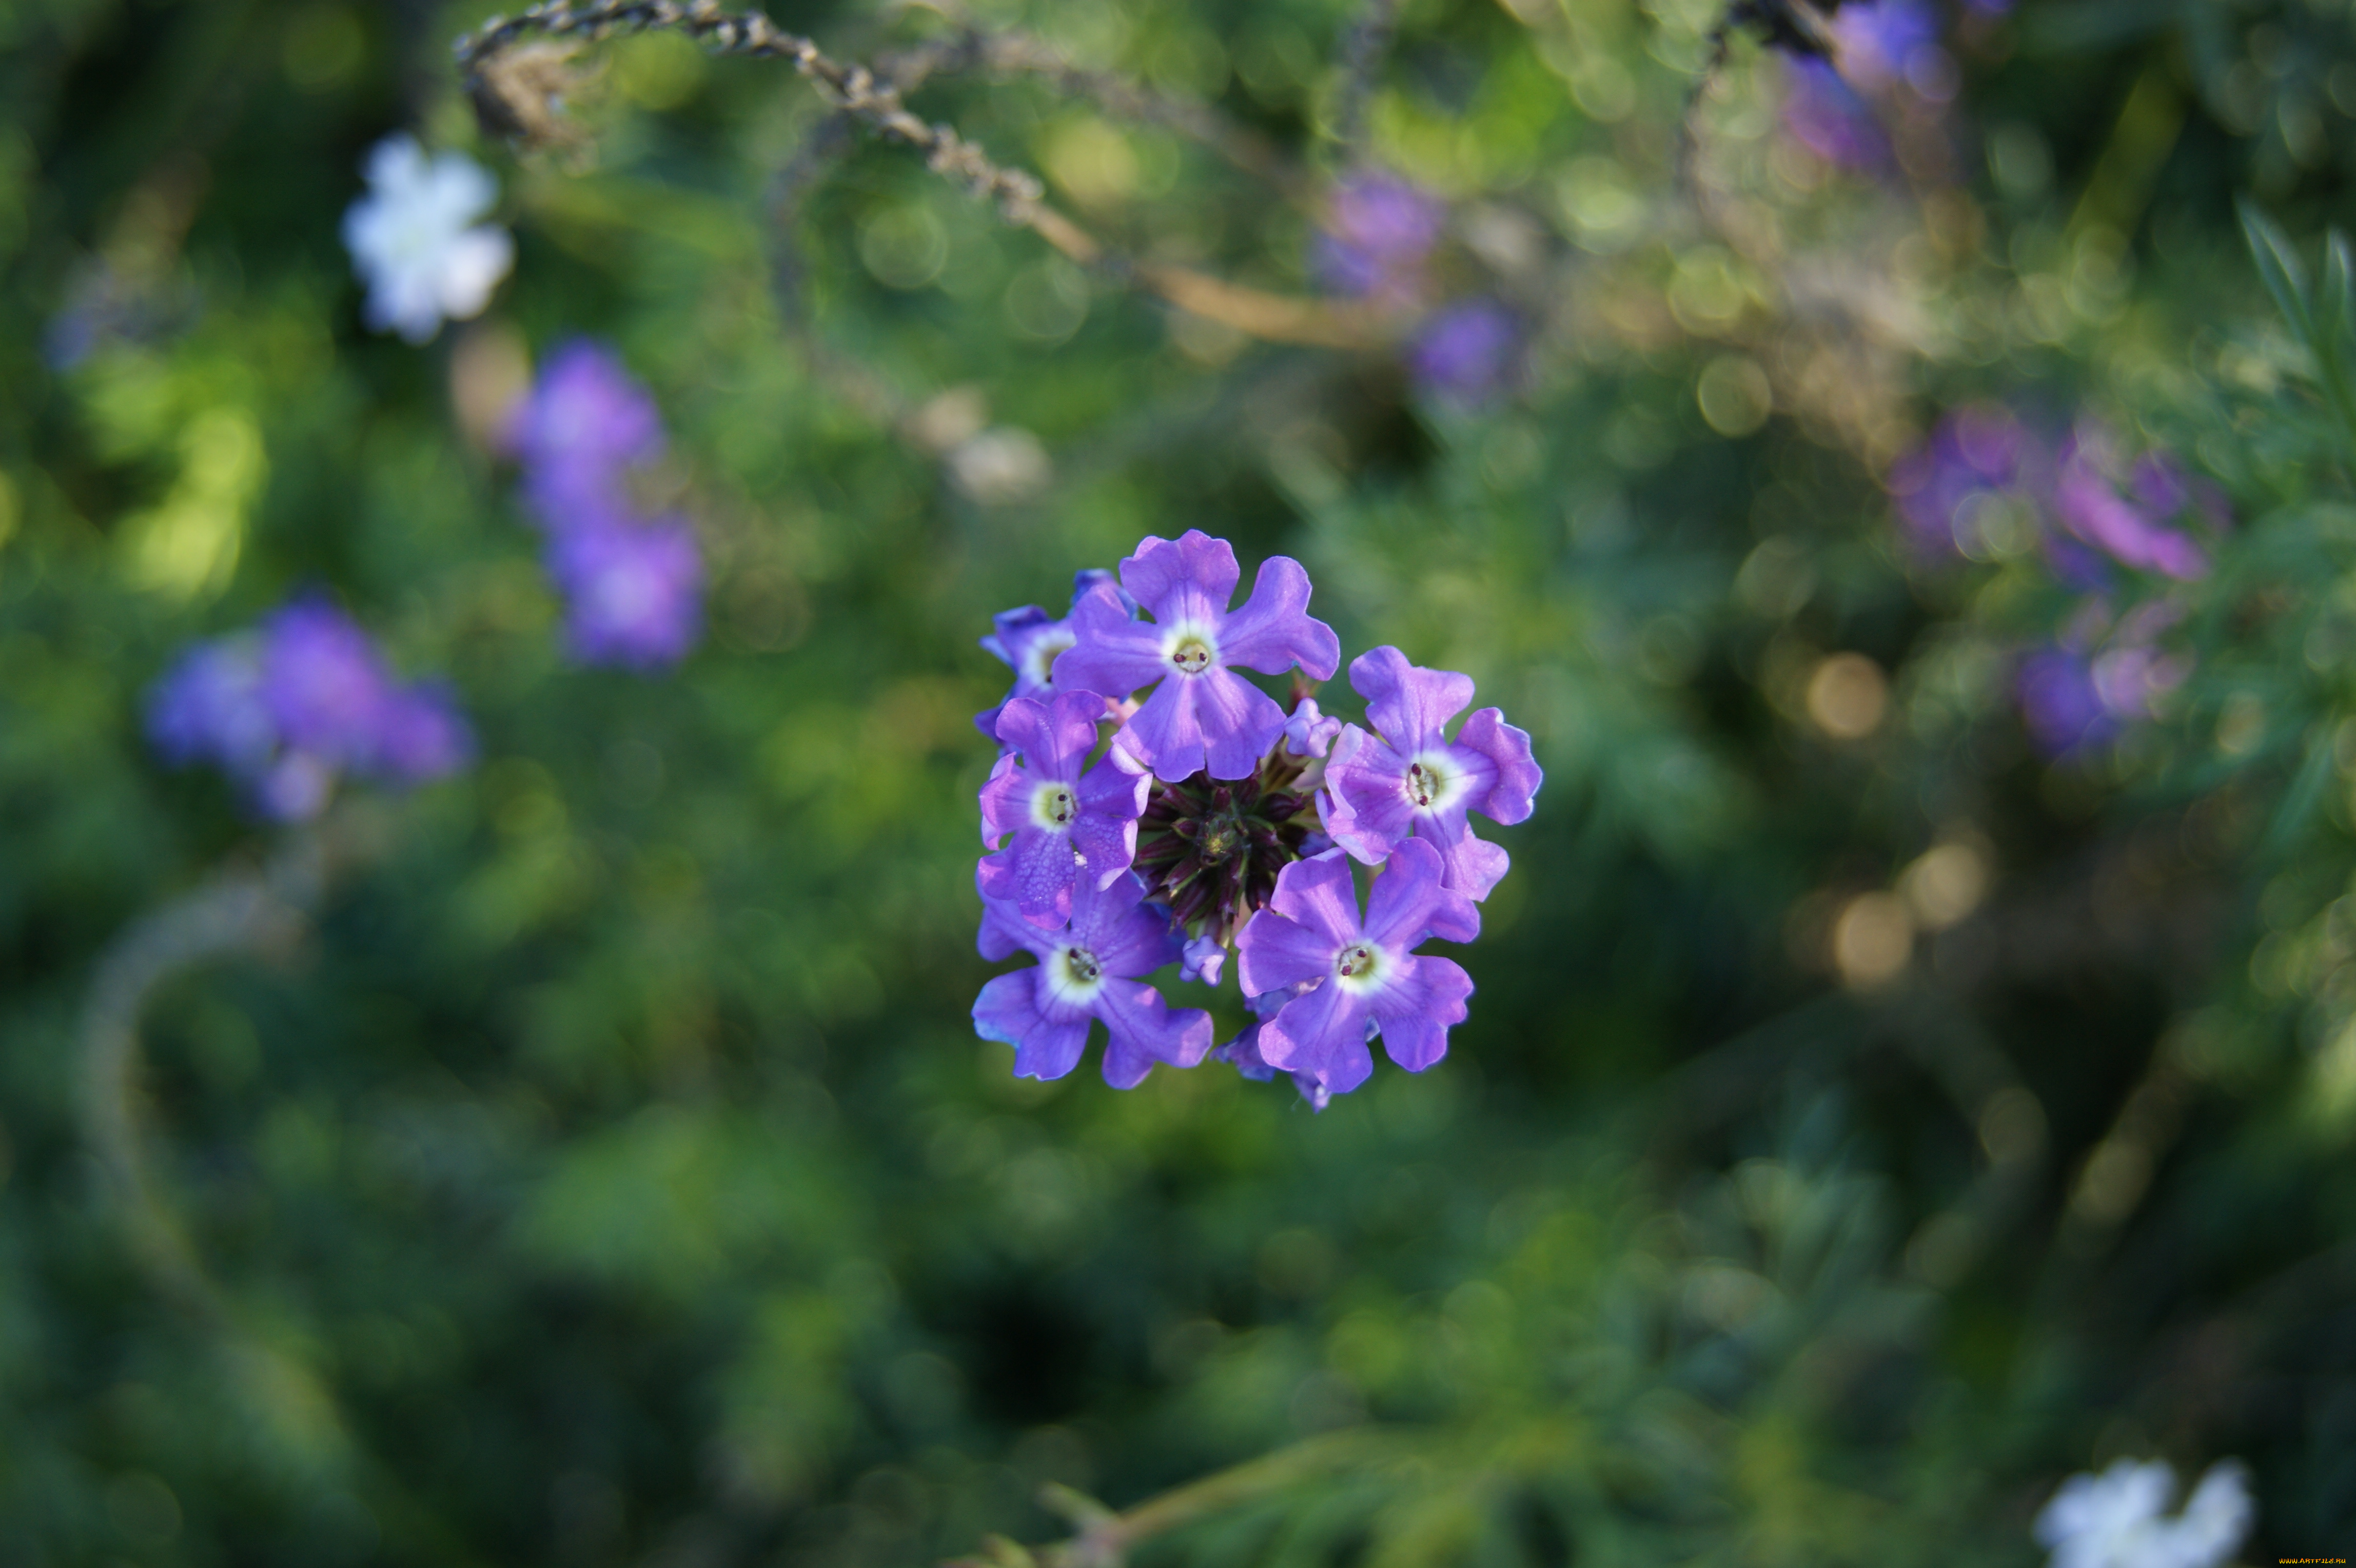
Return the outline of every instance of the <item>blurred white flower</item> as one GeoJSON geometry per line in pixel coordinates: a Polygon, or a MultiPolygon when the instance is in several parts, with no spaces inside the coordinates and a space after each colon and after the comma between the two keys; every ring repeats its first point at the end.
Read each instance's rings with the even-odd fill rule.
{"type": "Polygon", "coordinates": [[[471,226],[497,201],[497,187],[489,174],[463,154],[448,151],[430,159],[413,138],[402,133],[381,140],[369,153],[364,169],[369,192],[347,209],[341,234],[369,290],[363,315],[372,330],[395,330],[411,344],[431,339],[444,319],[465,319],[479,313],[513,261],[513,241],[505,230],[490,225],[471,226]]]}
{"type": "Polygon", "coordinates": [[[2177,1487],[2175,1473],[2166,1462],[2120,1459],[2100,1475],[2080,1474],[2067,1480],[2034,1522],[2036,1540],[2053,1552],[2048,1568],[2222,1568],[2246,1534],[2254,1517],[2243,1467],[2229,1459],[2210,1468],[2179,1516],[2164,1515],[2177,1487]]]}

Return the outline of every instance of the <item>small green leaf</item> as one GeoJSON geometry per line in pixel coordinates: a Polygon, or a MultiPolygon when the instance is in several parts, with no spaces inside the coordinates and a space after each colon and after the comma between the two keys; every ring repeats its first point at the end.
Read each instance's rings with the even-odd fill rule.
{"type": "Polygon", "coordinates": [[[2252,203],[2244,199],[2237,204],[2244,231],[2261,276],[2287,321],[2310,349],[2316,349],[2313,317],[2309,307],[2304,269],[2282,231],[2252,203]]]}

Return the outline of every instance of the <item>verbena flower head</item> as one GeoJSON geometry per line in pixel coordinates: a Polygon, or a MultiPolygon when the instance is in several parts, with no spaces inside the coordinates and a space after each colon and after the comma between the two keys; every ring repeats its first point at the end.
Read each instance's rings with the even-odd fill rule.
{"type": "Polygon", "coordinates": [[[1203,1058],[1208,1036],[1157,1035],[1159,995],[1141,987],[1110,992],[1101,1012],[1093,978],[1133,979],[1174,961],[1181,981],[1219,986],[1234,952],[1255,1023],[1216,1054],[1249,1079],[1286,1072],[1316,1107],[1364,1082],[1372,1066],[1365,1041],[1380,1031],[1396,1059],[1419,1071],[1444,1053],[1448,1026],[1462,1018],[1472,982],[1454,963],[1412,953],[1428,934],[1469,940],[1479,929],[1475,904],[1505,871],[1505,854],[1465,831],[1470,810],[1512,823],[1527,818],[1540,777],[1526,737],[1490,708],[1471,716],[1451,741],[1443,729],[1472,700],[1469,678],[1414,668],[1397,649],[1378,649],[1352,666],[1376,734],[1323,713],[1310,689],[1339,664],[1338,639],[1305,613],[1311,585],[1297,562],[1270,558],[1242,609],[1227,608],[1241,574],[1227,544],[1192,531],[1175,542],[1149,537],[1122,565],[1119,582],[1084,573],[1068,626],[1033,607],[1002,615],[984,646],[1017,669],[1017,691],[987,716],[1002,752],[980,793],[984,955],[1038,952],[1043,968],[991,982],[974,1013],[979,1034],[1018,1045],[1017,1072],[1057,1077],[1076,1060],[1090,1016],[1104,1016],[1114,1035],[1106,1076],[1118,1086],[1137,1082],[1154,1059],[1187,1066],[1203,1058]],[[1232,671],[1237,666],[1273,674],[1299,665],[1287,703],[1277,703],[1232,671]],[[1361,922],[1342,840],[1376,870],[1369,912],[1361,922]]]}
{"type": "Polygon", "coordinates": [[[1503,389],[1513,372],[1526,329],[1510,309],[1494,300],[1473,299],[1447,306],[1433,315],[1419,331],[1408,349],[1408,370],[1417,384],[1443,402],[1462,404],[1482,403],[1503,389]]]}
{"type": "Polygon", "coordinates": [[[1333,190],[1326,229],[1319,235],[1312,253],[1317,272],[1329,289],[1357,297],[1404,298],[1417,290],[1423,263],[1440,236],[1447,212],[1438,199],[1393,176],[1368,173],[1344,179],[1333,190]]]}
{"type": "Polygon", "coordinates": [[[2080,1474],[2067,1480],[2034,1522],[2035,1539],[2051,1552],[2048,1568],[2220,1568],[2231,1558],[2254,1522],[2254,1511],[2241,1466],[2227,1460],[2211,1467],[2179,1516],[2165,1513],[2178,1486],[2174,1471],[2165,1461],[2139,1462],[2123,1457],[2100,1475],[2080,1474]]]}
{"type": "Polygon", "coordinates": [[[675,663],[692,649],[700,635],[703,566],[693,529],[683,520],[674,518],[641,522],[626,521],[572,530],[551,540],[548,555],[549,572],[566,599],[566,640],[573,656],[584,663],[651,670],[675,663]]]}
{"type": "Polygon", "coordinates": [[[1159,1063],[1183,1068],[1198,1064],[1212,1047],[1213,1025],[1206,1011],[1168,1009],[1157,990],[1137,979],[1176,960],[1181,947],[1164,912],[1144,902],[1144,886],[1133,876],[1122,875],[1102,888],[1084,877],[1074,886],[1069,923],[1052,932],[1033,924],[1010,905],[986,897],[979,947],[983,958],[1001,961],[1024,950],[1040,959],[1037,966],[996,977],[985,985],[971,1013],[979,1036],[1016,1047],[1015,1076],[1051,1079],[1064,1077],[1078,1065],[1093,1022],[1104,1023],[1108,1037],[1101,1069],[1107,1082],[1118,1088],[1134,1087],[1159,1063]]]}
{"type": "Polygon", "coordinates": [[[652,400],[606,348],[585,339],[573,339],[552,354],[510,420],[508,440],[523,467],[525,499],[543,525],[552,531],[608,521],[624,498],[621,488],[626,472],[659,456],[665,443],[660,416],[652,400]]]}
{"type": "MultiPolygon", "coordinates": [[[[1050,671],[1055,658],[1076,642],[1070,616],[1057,619],[1034,605],[999,613],[993,618],[993,632],[980,639],[980,646],[1012,668],[1015,681],[1008,697],[1043,698],[1055,691],[1050,671]]],[[[1101,585],[1118,595],[1128,613],[1134,615],[1136,605],[1119,587],[1111,572],[1089,568],[1075,575],[1073,599],[1075,608],[1083,596],[1101,585]]],[[[976,715],[976,724],[985,735],[996,739],[998,717],[1005,701],[976,715]]]]}
{"type": "Polygon", "coordinates": [[[1439,854],[1412,839],[1401,843],[1376,879],[1361,920],[1348,860],[1337,852],[1294,863],[1284,869],[1269,906],[1246,925],[1237,940],[1239,979],[1246,992],[1256,995],[1301,988],[1258,1027],[1254,1049],[1267,1066],[1306,1077],[1329,1095],[1349,1092],[1373,1072],[1367,1039],[1378,1033],[1393,1060],[1409,1071],[1423,1071],[1446,1055],[1448,1026],[1463,1020],[1473,983],[1456,962],[1411,951],[1430,937],[1467,942],[1478,934],[1478,915],[1469,900],[1443,886],[1439,854]]]}
{"type": "Polygon", "coordinates": [[[193,646],[156,683],[148,696],[147,732],[161,757],[177,766],[207,761],[229,775],[259,814],[280,822],[309,819],[325,808],[339,778],[351,776],[406,784],[423,782],[462,768],[473,757],[472,735],[444,687],[401,683],[364,631],[324,598],[310,597],[284,607],[257,630],[193,646]]]}
{"type": "Polygon", "coordinates": [[[1466,719],[1454,741],[1446,737],[1443,727],[1471,703],[1474,685],[1468,675],[1414,667],[1398,649],[1384,646],[1359,657],[1350,667],[1351,684],[1368,701],[1367,716],[1375,734],[1353,725],[1342,728],[1326,765],[1323,814],[1327,832],[1351,855],[1368,865],[1381,864],[1409,834],[1428,842],[1439,854],[1445,886],[1475,900],[1484,899],[1508,869],[1507,852],[1470,833],[1467,814],[1474,811],[1507,825],[1527,820],[1543,778],[1526,733],[1504,722],[1500,709],[1483,708],[1466,719]]]}
{"type": "Polygon", "coordinates": [[[374,331],[396,331],[410,343],[423,343],[435,334],[444,319],[466,319],[479,313],[513,262],[513,241],[504,229],[477,223],[497,200],[497,186],[486,171],[462,154],[449,151],[429,158],[412,136],[398,134],[377,144],[363,166],[369,192],[345,212],[342,237],[368,289],[363,317],[374,331]]]}
{"type": "Polygon", "coordinates": [[[1106,710],[1101,698],[1084,693],[1055,694],[1050,704],[1017,696],[1002,705],[996,736],[1006,749],[980,793],[983,843],[994,852],[980,861],[979,885],[984,897],[1012,904],[1026,920],[1049,928],[1062,927],[1071,913],[1072,887],[1084,879],[1102,887],[1129,872],[1151,779],[1119,768],[1110,757],[1087,768],[1106,710]]]}
{"type": "Polygon", "coordinates": [[[1172,782],[1205,770],[1215,779],[1240,779],[1250,776],[1284,728],[1286,711],[1233,671],[1237,666],[1275,675],[1298,665],[1316,680],[1330,678],[1339,662],[1339,640],[1330,628],[1305,614],[1312,585],[1300,564],[1280,555],[1263,562],[1249,599],[1239,611],[1227,609],[1240,575],[1232,547],[1194,530],[1174,542],[1150,536],[1119,567],[1120,585],[1152,620],[1133,621],[1118,596],[1100,585],[1081,596],[1073,612],[1076,644],[1055,659],[1050,674],[1058,691],[1088,691],[1115,701],[1149,687],[1151,692],[1113,743],[1133,764],[1172,782]]]}

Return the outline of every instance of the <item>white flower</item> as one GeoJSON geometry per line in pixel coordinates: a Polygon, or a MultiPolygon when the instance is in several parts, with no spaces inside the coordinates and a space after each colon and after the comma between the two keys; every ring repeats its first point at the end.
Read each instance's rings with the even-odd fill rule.
{"type": "Polygon", "coordinates": [[[369,192],[347,210],[342,236],[369,290],[363,316],[373,330],[396,330],[411,344],[432,338],[444,319],[465,319],[479,313],[513,261],[513,241],[505,230],[487,225],[469,227],[497,201],[497,185],[487,172],[461,153],[447,152],[429,159],[413,138],[402,133],[387,138],[372,148],[363,167],[369,192]]]}
{"type": "Polygon", "coordinates": [[[2053,1552],[2048,1568],[2222,1568],[2247,1532],[2254,1516],[2243,1467],[2230,1460],[2209,1469],[2179,1516],[2163,1515],[2176,1490],[2176,1475],[2166,1462],[2120,1459],[2100,1476],[2081,1474],[2067,1480],[2034,1522],[2036,1540],[2053,1552]]]}

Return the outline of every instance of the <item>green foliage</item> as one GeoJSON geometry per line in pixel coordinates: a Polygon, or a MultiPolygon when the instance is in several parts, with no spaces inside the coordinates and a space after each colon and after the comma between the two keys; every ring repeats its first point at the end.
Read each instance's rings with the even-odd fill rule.
{"type": "MultiPolygon", "coordinates": [[[[1263,1564],[2028,1564],[2034,1515],[2064,1476],[2126,1455],[2251,1464],[2261,1520],[2241,1560],[2340,1551],[2355,1536],[2356,916],[2356,285],[2344,237],[2315,239],[2356,155],[2346,6],[2039,4],[1946,29],[1953,92],[1874,95],[1885,160],[1845,173],[1785,133],[1786,64],[1743,41],[1705,83],[1714,6],[1692,0],[1419,0],[1369,81],[1365,145],[1337,145],[1342,43],[1365,16],[1331,0],[992,0],[976,27],[1054,49],[1080,73],[941,67],[909,93],[1119,255],[1090,269],[872,134],[841,136],[794,70],[649,36],[585,47],[562,106],[575,145],[512,149],[478,134],[447,50],[484,6],[0,2],[0,1564],[421,1563],[1263,1564]],[[1007,606],[1058,603],[1072,572],[1194,526],[1307,564],[1342,642],[1463,671],[1535,739],[1549,780],[1465,961],[1479,988],[1441,1067],[1377,1078],[1323,1113],[1213,1064],[1117,1094],[1092,1076],[1030,1084],[971,1032],[974,798],[991,754],[969,721],[1004,685],[974,640],[1007,606]],[[343,806],[316,831],[264,829],[215,778],[162,768],[141,737],[143,692],[186,641],[246,626],[305,585],[324,587],[414,673],[450,676],[482,742],[464,777],[343,806]],[[693,518],[711,568],[705,645],[662,677],[572,666],[497,424],[528,364],[581,332],[609,341],[661,405],[671,443],[643,499],[693,518]],[[2218,485],[2233,515],[2197,582],[2110,567],[2094,594],[2016,517],[1953,559],[1909,544],[1885,485],[1943,408],[1997,398],[2052,435],[2083,413],[2218,485]],[[337,227],[369,145],[403,126],[495,170],[518,261],[487,313],[418,349],[366,332],[337,227]],[[1152,281],[1176,266],[1294,307],[1312,295],[1323,189],[1363,159],[1451,201],[1428,296],[1337,349],[1173,306],[1152,281]],[[2082,629],[2096,600],[2109,626],[2157,606],[2186,675],[2108,742],[2042,756],[2016,712],[2019,655],[2082,629]],[[144,993],[137,1071],[110,1090],[90,1022],[153,918],[322,852],[324,885],[144,993]],[[1480,295],[1507,303],[1528,338],[1514,384],[1466,407],[1402,369],[1425,306],[1480,295]],[[146,1187],[127,1187],[108,1108],[123,1110],[146,1187]]],[[[841,59],[884,64],[955,31],[934,9],[834,5],[779,16],[841,59]]],[[[1238,998],[1168,983],[1234,1032],[1238,998]]]]}

